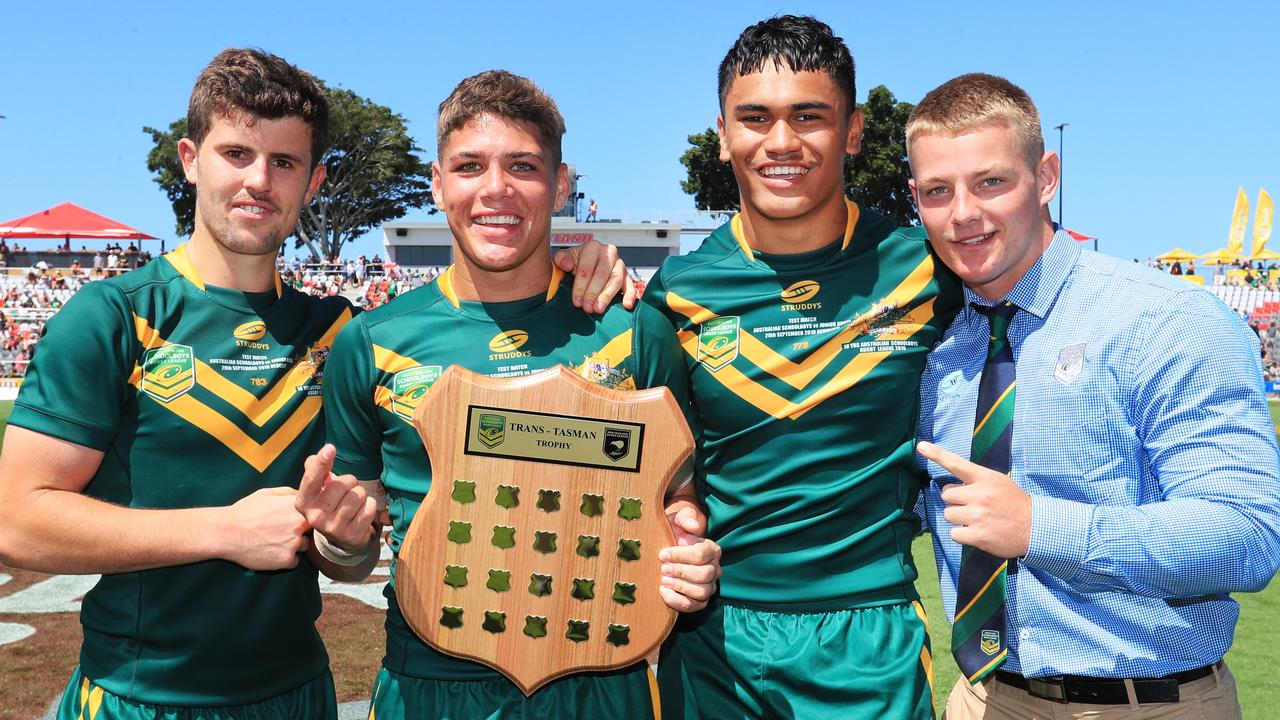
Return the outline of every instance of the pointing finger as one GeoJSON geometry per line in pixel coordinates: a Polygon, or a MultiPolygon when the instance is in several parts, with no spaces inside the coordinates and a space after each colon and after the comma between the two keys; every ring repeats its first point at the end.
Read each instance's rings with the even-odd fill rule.
{"type": "Polygon", "coordinates": [[[932,443],[920,440],[917,444],[917,450],[923,457],[934,462],[942,467],[964,483],[972,482],[978,479],[988,470],[932,443]]]}
{"type": "Polygon", "coordinates": [[[326,444],[319,452],[308,457],[305,463],[303,476],[298,491],[302,501],[310,501],[315,499],[321,492],[331,473],[335,456],[336,450],[332,444],[326,444]]]}

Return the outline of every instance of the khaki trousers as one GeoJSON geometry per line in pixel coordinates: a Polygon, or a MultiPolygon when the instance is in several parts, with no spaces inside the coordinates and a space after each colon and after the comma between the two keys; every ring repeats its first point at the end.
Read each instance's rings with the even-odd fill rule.
{"type": "Polygon", "coordinates": [[[1218,663],[1213,674],[1180,686],[1180,701],[1176,703],[1131,703],[1127,705],[1104,705],[1081,703],[1061,703],[1039,698],[990,677],[971,687],[961,676],[949,697],[943,720],[1117,720],[1121,718],[1148,720],[1240,720],[1241,714],[1234,678],[1224,663],[1218,663]]]}

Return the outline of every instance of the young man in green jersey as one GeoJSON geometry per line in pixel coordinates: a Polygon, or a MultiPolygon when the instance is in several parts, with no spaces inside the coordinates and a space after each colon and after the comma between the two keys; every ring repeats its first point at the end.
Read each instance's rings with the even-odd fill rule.
{"type": "MultiPolygon", "coordinates": [[[[316,459],[348,477],[383,480],[390,500],[391,546],[397,553],[416,511],[431,486],[431,466],[412,422],[414,408],[443,368],[456,364],[490,376],[517,377],[562,364],[603,385],[625,389],[668,386],[683,406],[687,383],[670,323],[643,304],[632,313],[616,305],[594,318],[572,307],[569,282],[550,260],[550,218],[568,194],[567,168],[561,161],[562,118],[553,101],[528,80],[504,71],[488,71],[463,80],[440,106],[438,129],[439,160],[433,164],[433,193],[452,230],[457,261],[433,284],[360,316],[340,332],[328,362],[325,391],[328,438],[337,451],[327,446],[316,459]],[[508,342],[513,335],[524,339],[517,347],[508,342]]],[[[384,720],[414,717],[653,717],[650,676],[644,663],[615,672],[579,674],[553,681],[526,698],[516,685],[488,667],[437,652],[412,633],[399,609],[394,568],[388,589],[387,652],[373,689],[371,716],[384,720]]],[[[713,590],[718,572],[719,547],[700,537],[702,521],[687,483],[669,498],[667,510],[680,545],[659,551],[665,567],[661,596],[673,608],[687,612],[703,607],[713,590]]]]}
{"type": "Polygon", "coordinates": [[[198,188],[191,240],[142,269],[86,286],[50,321],[11,416],[0,461],[0,555],[6,563],[52,573],[103,573],[83,601],[81,658],[59,708],[59,718],[106,717],[335,717],[336,706],[324,648],[313,624],[321,608],[305,512],[314,503],[343,509],[316,515],[317,527],[361,545],[372,540],[373,503],[362,490],[342,481],[302,498],[293,486],[308,450],[320,444],[319,410],[324,355],[338,330],[353,314],[345,300],[319,300],[283,287],[274,265],[279,248],[324,178],[329,113],[322,88],[310,75],[275,56],[256,50],[225,50],[201,72],[191,96],[187,135],[178,146],[188,180],[198,188]]]}
{"type": "Polygon", "coordinates": [[[863,119],[855,104],[854,63],[844,42],[814,18],[782,16],[747,27],[719,66],[721,160],[731,163],[740,189],[741,212],[690,255],[667,259],[643,296],[676,324],[700,433],[695,478],[708,514],[708,536],[723,547],[721,594],[702,613],[682,619],[658,666],[663,710],[666,717],[725,718],[787,717],[930,718],[930,649],[909,546],[919,526],[912,509],[919,486],[912,448],[923,359],[959,306],[959,285],[935,264],[922,232],[907,230],[844,197],[845,156],[859,152],[863,119]]]}

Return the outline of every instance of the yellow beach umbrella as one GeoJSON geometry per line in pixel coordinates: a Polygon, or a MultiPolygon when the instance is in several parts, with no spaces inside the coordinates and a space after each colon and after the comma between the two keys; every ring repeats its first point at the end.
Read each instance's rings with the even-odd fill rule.
{"type": "Polygon", "coordinates": [[[1222,248],[1200,256],[1203,260],[1205,265],[1233,265],[1238,264],[1243,261],[1243,257],[1225,248],[1222,248]]]}
{"type": "Polygon", "coordinates": [[[1260,261],[1265,261],[1280,260],[1280,253],[1278,253],[1269,249],[1264,248],[1248,258],[1249,260],[1260,261]]]}
{"type": "Polygon", "coordinates": [[[1184,262],[1197,259],[1201,256],[1179,248],[1176,248],[1163,254],[1156,256],[1156,259],[1165,262],[1184,262]]]}

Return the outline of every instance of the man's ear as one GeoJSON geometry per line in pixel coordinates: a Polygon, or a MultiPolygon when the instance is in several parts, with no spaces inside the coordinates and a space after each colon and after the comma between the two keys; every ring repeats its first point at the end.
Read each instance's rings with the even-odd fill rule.
{"type": "Polygon", "coordinates": [[[1047,206],[1059,190],[1061,168],[1060,159],[1056,153],[1049,151],[1043,154],[1036,167],[1037,180],[1040,187],[1040,206],[1047,206]]]}
{"type": "Polygon", "coordinates": [[[431,191],[434,203],[437,208],[442,206],[444,200],[441,180],[442,172],[440,165],[437,161],[433,161],[431,165],[431,191]]]}
{"type": "Polygon", "coordinates": [[[864,116],[861,108],[856,108],[850,117],[848,135],[846,141],[846,154],[851,155],[855,155],[859,153],[861,149],[861,145],[864,128],[864,116]]]}
{"type": "Polygon", "coordinates": [[[727,163],[731,161],[729,150],[725,135],[725,122],[722,115],[718,115],[716,119],[716,127],[719,143],[719,158],[721,162],[727,163]]]}
{"type": "Polygon", "coordinates": [[[198,174],[197,162],[198,148],[196,144],[188,138],[183,137],[178,143],[178,154],[183,167],[184,174],[188,182],[193,184],[197,184],[198,174]]]}

